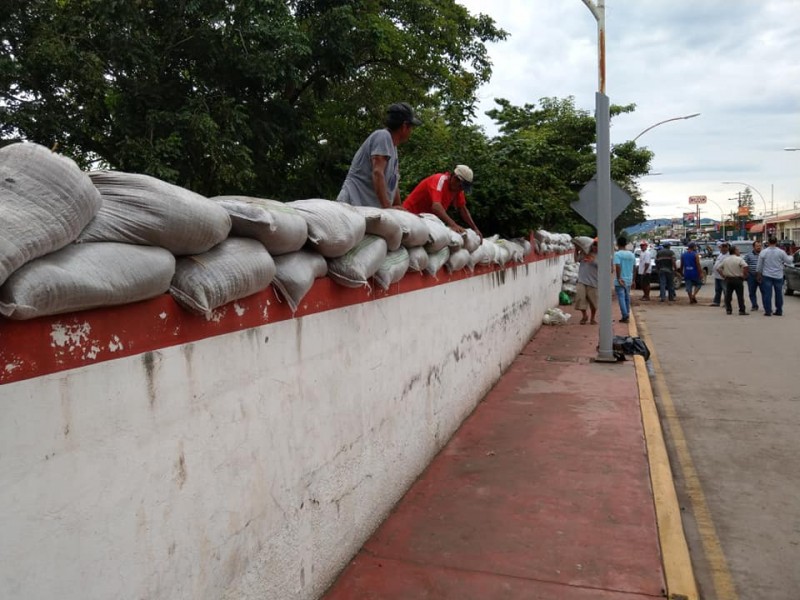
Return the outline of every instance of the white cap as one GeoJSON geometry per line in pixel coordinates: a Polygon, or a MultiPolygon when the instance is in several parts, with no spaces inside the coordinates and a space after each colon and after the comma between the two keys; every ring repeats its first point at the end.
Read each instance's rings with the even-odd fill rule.
{"type": "Polygon", "coordinates": [[[471,190],[473,178],[473,172],[468,166],[464,165],[457,165],[453,172],[456,177],[461,181],[462,190],[466,193],[470,192],[471,190]]]}

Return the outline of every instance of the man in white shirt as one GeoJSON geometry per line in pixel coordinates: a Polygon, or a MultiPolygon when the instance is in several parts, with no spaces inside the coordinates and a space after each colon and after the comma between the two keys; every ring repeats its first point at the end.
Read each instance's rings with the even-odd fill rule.
{"type": "Polygon", "coordinates": [[[792,265],[792,259],[786,254],[784,250],[777,246],[777,238],[771,237],[768,241],[768,247],[759,253],[757,267],[757,280],[762,286],[762,296],[764,312],[764,316],[783,316],[783,293],[784,265],[792,265]],[[775,298],[775,312],[772,311],[772,301],[773,293],[775,298]]]}
{"type": "Polygon", "coordinates": [[[648,244],[645,240],[640,243],[641,252],[639,256],[639,260],[637,272],[637,284],[643,293],[641,300],[650,301],[650,276],[652,256],[648,248],[648,244]]]}

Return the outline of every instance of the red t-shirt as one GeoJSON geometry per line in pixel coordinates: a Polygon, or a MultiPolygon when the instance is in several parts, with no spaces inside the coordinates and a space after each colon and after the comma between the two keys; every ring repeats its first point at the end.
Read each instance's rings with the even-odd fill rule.
{"type": "MultiPolygon", "coordinates": [[[[437,202],[441,204],[446,211],[449,207],[453,199],[453,194],[449,188],[449,181],[451,174],[448,172],[431,175],[420,182],[403,202],[403,207],[409,211],[416,214],[425,213],[430,213],[433,202],[437,202]]],[[[455,201],[455,207],[462,207],[466,205],[466,199],[463,191],[459,191],[455,201]]]]}

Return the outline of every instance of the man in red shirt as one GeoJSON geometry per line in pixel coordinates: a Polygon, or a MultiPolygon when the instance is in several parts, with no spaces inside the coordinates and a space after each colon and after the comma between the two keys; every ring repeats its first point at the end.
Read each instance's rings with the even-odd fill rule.
{"type": "Polygon", "coordinates": [[[457,207],[462,218],[482,239],[482,235],[475,224],[467,207],[465,194],[471,190],[473,178],[473,171],[467,165],[457,165],[452,173],[448,172],[435,174],[423,179],[414,189],[404,201],[403,206],[406,210],[416,214],[425,213],[433,213],[452,229],[458,233],[463,233],[464,228],[458,225],[447,213],[448,208],[453,204],[457,207]]]}

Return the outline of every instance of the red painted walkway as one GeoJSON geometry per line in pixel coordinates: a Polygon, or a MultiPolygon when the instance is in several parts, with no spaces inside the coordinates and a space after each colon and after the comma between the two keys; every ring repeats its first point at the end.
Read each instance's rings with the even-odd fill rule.
{"type": "MultiPolygon", "coordinates": [[[[663,596],[664,581],[633,360],[615,364],[594,364],[597,328],[578,324],[580,314],[576,312],[568,325],[555,327],[543,326],[496,385],[401,500],[324,596],[325,600],[518,600],[635,600],[663,596]]],[[[622,324],[615,324],[615,334],[628,333],[622,324]]]]}

